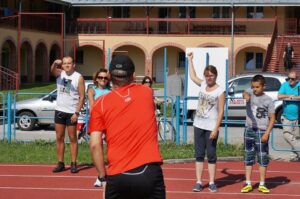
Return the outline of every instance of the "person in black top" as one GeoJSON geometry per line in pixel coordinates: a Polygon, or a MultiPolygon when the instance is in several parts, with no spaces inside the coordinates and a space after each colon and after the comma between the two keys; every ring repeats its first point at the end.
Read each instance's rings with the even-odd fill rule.
{"type": "Polygon", "coordinates": [[[285,71],[290,70],[291,70],[293,66],[292,61],[292,60],[294,57],[294,51],[293,47],[292,47],[290,42],[288,42],[286,47],[285,48],[283,56],[284,60],[284,65],[285,71]]]}

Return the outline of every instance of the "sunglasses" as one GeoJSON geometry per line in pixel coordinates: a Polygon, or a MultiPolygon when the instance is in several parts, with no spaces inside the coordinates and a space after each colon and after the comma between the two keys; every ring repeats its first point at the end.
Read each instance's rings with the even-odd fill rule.
{"type": "Polygon", "coordinates": [[[292,78],[288,77],[286,80],[288,81],[289,80],[295,81],[296,79],[297,78],[292,78]]]}
{"type": "Polygon", "coordinates": [[[108,77],[98,76],[97,75],[97,79],[102,80],[102,79],[107,80],[108,80],[108,77]]]}

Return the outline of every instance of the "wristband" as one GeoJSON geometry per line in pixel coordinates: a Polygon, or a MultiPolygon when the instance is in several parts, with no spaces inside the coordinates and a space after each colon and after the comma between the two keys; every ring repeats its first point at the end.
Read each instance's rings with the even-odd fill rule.
{"type": "Polygon", "coordinates": [[[106,182],[107,181],[106,176],[100,177],[98,175],[98,180],[101,182],[106,182]]]}

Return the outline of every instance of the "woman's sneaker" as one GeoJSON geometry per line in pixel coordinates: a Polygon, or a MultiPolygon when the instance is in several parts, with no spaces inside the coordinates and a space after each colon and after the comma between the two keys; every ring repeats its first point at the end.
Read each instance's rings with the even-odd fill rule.
{"type": "Polygon", "coordinates": [[[196,192],[200,192],[203,188],[203,187],[200,183],[196,183],[193,188],[193,191],[196,192]]]}
{"type": "Polygon", "coordinates": [[[209,192],[217,192],[218,190],[216,184],[209,184],[209,188],[207,188],[211,191],[209,192]]]}
{"type": "Polygon", "coordinates": [[[56,167],[52,170],[54,173],[61,172],[65,170],[65,167],[64,162],[58,162],[56,167]]]}

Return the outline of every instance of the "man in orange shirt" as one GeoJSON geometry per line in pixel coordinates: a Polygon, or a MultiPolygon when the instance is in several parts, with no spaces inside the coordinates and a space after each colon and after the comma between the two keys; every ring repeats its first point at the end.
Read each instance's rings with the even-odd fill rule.
{"type": "Polygon", "coordinates": [[[97,170],[101,175],[99,180],[103,182],[104,198],[109,199],[122,198],[135,199],[133,198],[165,199],[165,188],[161,166],[162,161],[157,138],[157,126],[154,109],[153,92],[151,88],[133,83],[135,67],[132,61],[128,56],[122,55],[117,55],[112,60],[110,66],[109,73],[113,86],[113,91],[97,99],[92,108],[89,124],[90,144],[90,148],[93,160],[97,170]],[[107,145],[107,158],[108,166],[106,170],[104,163],[102,137],[104,133],[107,145]]]}

